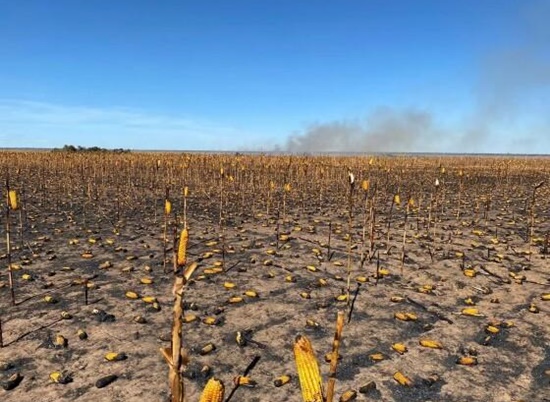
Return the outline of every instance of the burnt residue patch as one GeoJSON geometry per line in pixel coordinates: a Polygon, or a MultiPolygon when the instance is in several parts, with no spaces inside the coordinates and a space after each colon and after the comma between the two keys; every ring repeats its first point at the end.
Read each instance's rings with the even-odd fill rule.
{"type": "Polygon", "coordinates": [[[510,344],[507,340],[509,333],[509,328],[502,324],[501,325],[497,325],[494,327],[498,328],[498,333],[492,333],[485,329],[476,334],[475,339],[478,344],[482,346],[487,346],[499,348],[514,348],[514,345],[510,344]]]}
{"type": "Polygon", "coordinates": [[[387,359],[390,357],[385,353],[379,352],[382,350],[388,350],[389,345],[381,345],[371,349],[366,352],[342,356],[342,362],[340,362],[338,366],[337,377],[340,380],[353,380],[360,372],[360,368],[367,368],[373,366],[379,362],[387,359]],[[371,357],[376,354],[381,354],[384,360],[376,360],[371,357]]]}
{"type": "Polygon", "coordinates": [[[532,369],[532,373],[533,381],[532,390],[535,392],[546,390],[548,393],[550,389],[550,346],[546,345],[544,349],[544,357],[541,363],[532,369]]]}
{"type": "Polygon", "coordinates": [[[92,388],[92,385],[86,385],[84,386],[73,389],[67,390],[69,391],[64,394],[63,395],[63,400],[75,400],[84,395],[92,388]]]}
{"type": "Polygon", "coordinates": [[[394,381],[392,383],[388,383],[388,388],[392,395],[394,401],[420,402],[424,402],[430,400],[436,401],[440,399],[441,388],[445,385],[445,381],[435,374],[425,377],[412,378],[413,386],[403,386],[394,381]]]}

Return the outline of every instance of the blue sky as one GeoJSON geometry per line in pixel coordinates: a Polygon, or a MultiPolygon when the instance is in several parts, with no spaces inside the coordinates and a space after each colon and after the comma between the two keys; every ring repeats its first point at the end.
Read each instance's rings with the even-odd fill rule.
{"type": "Polygon", "coordinates": [[[550,153],[550,27],[550,1],[518,0],[451,1],[447,0],[348,0],[344,1],[272,0],[197,1],[99,0],[80,2],[69,0],[0,1],[0,147],[57,147],[66,144],[144,149],[237,150],[346,151],[489,152],[550,153]]]}

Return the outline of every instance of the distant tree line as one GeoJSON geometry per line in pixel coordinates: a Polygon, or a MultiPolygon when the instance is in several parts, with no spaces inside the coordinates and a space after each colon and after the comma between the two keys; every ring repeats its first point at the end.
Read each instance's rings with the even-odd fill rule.
{"type": "Polygon", "coordinates": [[[76,153],[128,153],[131,151],[128,149],[124,149],[120,148],[114,149],[108,149],[95,146],[91,147],[87,147],[70,145],[64,145],[63,148],[55,148],[51,151],[55,152],[76,153]]]}

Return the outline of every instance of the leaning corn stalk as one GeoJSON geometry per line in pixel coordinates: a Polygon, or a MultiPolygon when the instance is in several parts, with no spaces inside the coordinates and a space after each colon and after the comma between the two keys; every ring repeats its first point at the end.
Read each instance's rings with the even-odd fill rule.
{"type": "Polygon", "coordinates": [[[294,344],[294,354],[300,385],[302,392],[303,402],[324,402],[322,383],[319,367],[310,341],[306,336],[298,335],[294,344]]]}
{"type": "Polygon", "coordinates": [[[207,383],[200,398],[200,402],[222,402],[224,398],[225,388],[223,382],[219,380],[214,378],[210,378],[207,383]]]}

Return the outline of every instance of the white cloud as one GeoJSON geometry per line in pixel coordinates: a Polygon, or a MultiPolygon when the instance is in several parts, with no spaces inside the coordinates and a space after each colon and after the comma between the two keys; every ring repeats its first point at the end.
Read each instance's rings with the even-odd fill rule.
{"type": "Polygon", "coordinates": [[[3,147],[57,147],[67,144],[119,148],[209,150],[235,150],[246,146],[246,136],[235,128],[223,126],[210,122],[119,107],[107,108],[63,105],[23,100],[0,99],[0,137],[3,147]]]}

